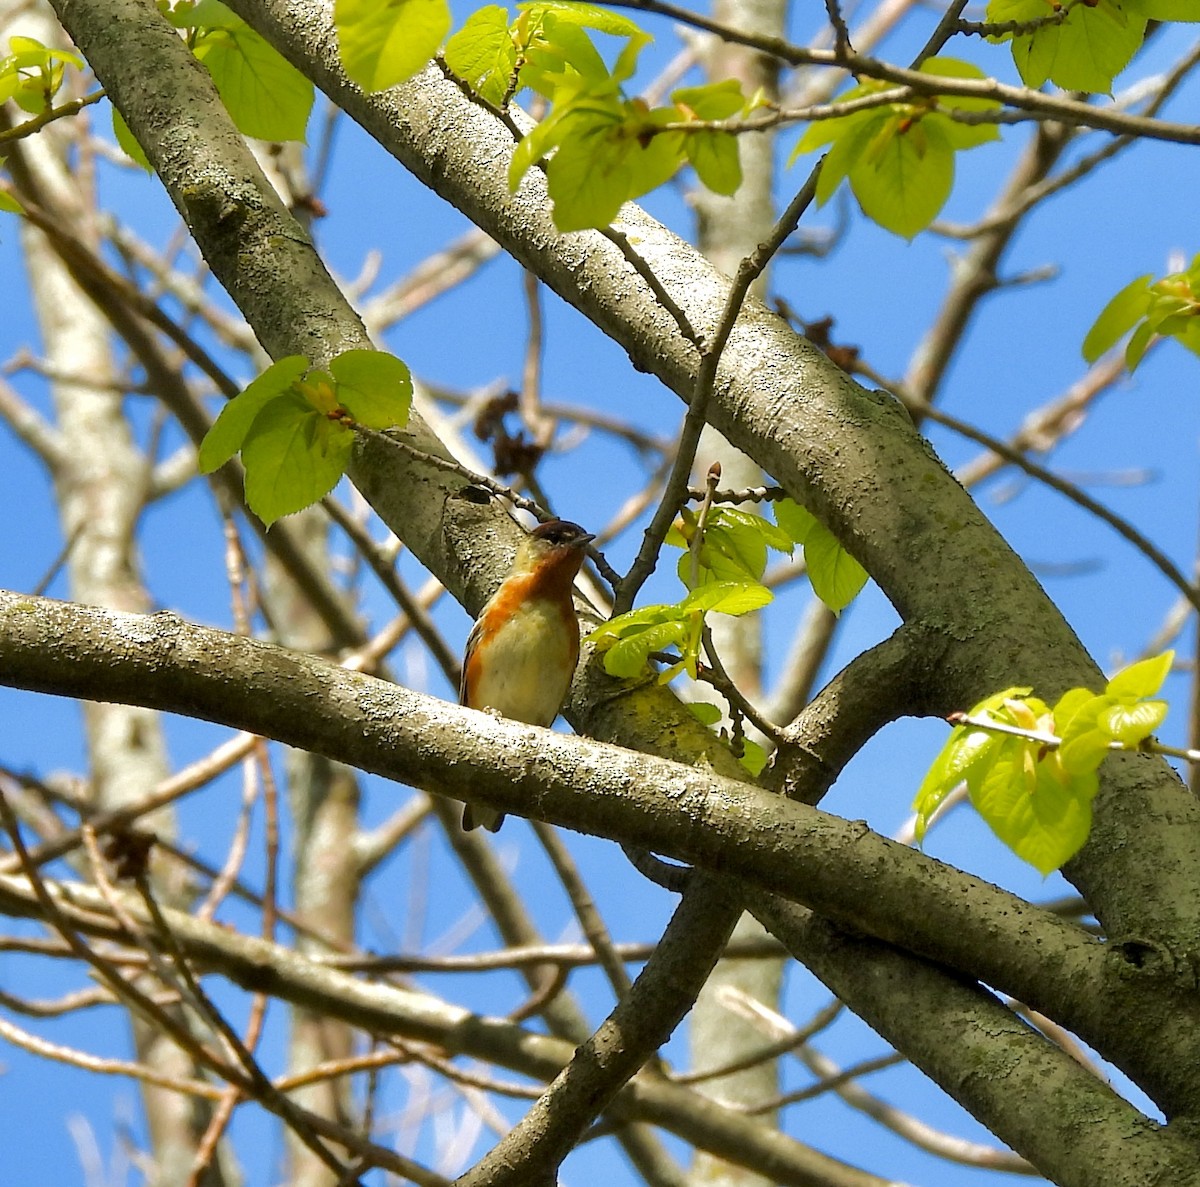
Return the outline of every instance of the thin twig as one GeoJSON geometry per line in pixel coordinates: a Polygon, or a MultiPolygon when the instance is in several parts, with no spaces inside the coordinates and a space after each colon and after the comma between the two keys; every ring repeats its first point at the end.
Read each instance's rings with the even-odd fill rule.
{"type": "Polygon", "coordinates": [[[1200,611],[1200,591],[1156,545],[1126,520],[1097,501],[1073,484],[1063,480],[1005,443],[928,403],[919,405],[921,414],[984,446],[1018,468],[1077,504],[1106,523],[1151,562],[1189,601],[1196,609],[1200,611]]]}
{"type": "Polygon", "coordinates": [[[665,537],[687,496],[689,480],[721,358],[750,288],[793,230],[815,196],[817,173],[814,169],[763,242],[743,260],[727,292],[725,304],[712,337],[702,352],[695,383],[681,431],[676,457],[659,506],[645,532],[637,557],[615,593],[614,614],[621,614],[631,608],[641,587],[654,570],[665,537]]]}
{"type": "Polygon", "coordinates": [[[532,821],[534,832],[547,854],[571,903],[578,921],[611,985],[617,1000],[625,998],[633,983],[613,943],[612,938],[574,861],[555,828],[540,821],[532,821]]]}

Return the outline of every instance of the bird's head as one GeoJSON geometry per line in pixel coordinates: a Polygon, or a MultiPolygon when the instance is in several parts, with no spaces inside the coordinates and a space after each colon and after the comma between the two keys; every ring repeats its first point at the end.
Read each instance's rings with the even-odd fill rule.
{"type": "Polygon", "coordinates": [[[572,580],[581,566],[588,544],[596,537],[573,522],[556,519],[539,525],[528,534],[520,546],[514,566],[514,571],[531,571],[535,569],[549,569],[568,572],[572,580]]]}

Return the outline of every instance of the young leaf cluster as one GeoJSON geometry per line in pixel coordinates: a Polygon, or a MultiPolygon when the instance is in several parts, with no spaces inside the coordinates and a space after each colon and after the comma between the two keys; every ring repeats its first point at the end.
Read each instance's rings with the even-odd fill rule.
{"type": "Polygon", "coordinates": [[[770,549],[789,555],[797,545],[803,545],[814,592],[836,611],[842,610],[864,585],[867,574],[814,517],[789,499],[774,502],[775,522],[733,507],[713,506],[704,517],[686,508],[666,537],[666,543],[684,550],[676,566],[681,581],[690,591],[679,603],[644,607],[614,618],[588,636],[605,651],[605,669],[612,675],[635,678],[645,670],[651,655],[674,649],[677,658],[658,677],[664,684],[684,670],[694,679],[699,671],[703,625],[709,612],[739,615],[767,606],[774,595],[761,583],[770,549]]]}
{"type": "Polygon", "coordinates": [[[9,39],[9,53],[0,59],[0,105],[10,100],[31,116],[41,115],[51,107],[54,97],[61,87],[67,65],[82,71],[84,63],[75,53],[45,46],[35,39],[23,36],[14,36],[9,39]]]}
{"type": "Polygon", "coordinates": [[[1148,274],[1133,281],[1111,299],[1088,332],[1083,345],[1083,355],[1088,362],[1093,362],[1127,333],[1133,331],[1125,350],[1126,365],[1131,372],[1138,366],[1155,335],[1173,337],[1194,353],[1200,355],[1200,253],[1186,270],[1155,280],[1148,274]]]}
{"type": "Polygon", "coordinates": [[[708,189],[731,195],[741,183],[741,168],[735,134],[709,125],[741,114],[748,106],[736,79],[679,89],[671,94],[671,104],[653,109],[640,98],[627,98],[622,87],[633,75],[640,52],[651,39],[631,21],[587,4],[541,2],[521,5],[518,17],[510,23],[508,11],[494,4],[477,11],[445,46],[445,63],[490,102],[501,105],[523,88],[530,88],[551,103],[550,113],[521,139],[511,164],[508,180],[514,192],[528,169],[543,158],[556,227],[565,231],[607,226],[623,203],[655,189],[689,163],[708,189]],[[625,42],[611,71],[586,30],[617,36],[625,42]]]}
{"type": "Polygon", "coordinates": [[[922,840],[936,810],[955,787],[965,782],[972,803],[999,838],[1044,875],[1061,866],[1083,846],[1091,827],[1091,804],[1098,788],[1098,767],[1111,749],[1139,749],[1166,718],[1167,704],[1155,697],[1171,667],[1173,651],[1126,667],[1109,681],[1101,695],[1082,687],[1066,691],[1052,709],[1027,688],[1008,688],[981,701],[954,730],[927,773],[915,797],[917,840],[922,840]]]}
{"type": "Polygon", "coordinates": [[[349,462],[356,424],[378,430],[402,426],[407,421],[413,387],[407,365],[388,353],[353,349],[333,358],[328,371],[311,367],[308,358],[291,355],[274,363],[225,406],[202,442],[198,459],[201,472],[210,474],[240,451],[246,473],[245,492],[248,505],[267,524],[316,502],[333,488],[349,462]]]}
{"type": "Polygon", "coordinates": [[[1148,21],[1200,21],[1200,6],[1192,0],[1053,0],[990,0],[986,13],[987,22],[1021,22],[1036,25],[1028,32],[1000,35],[993,39],[1010,41],[1013,60],[1026,87],[1039,88],[1049,81],[1064,89],[1109,94],[1116,75],[1126,67],[1143,42],[1148,21]]]}
{"type": "MultiPolygon", "coordinates": [[[[8,53],[0,59],[0,107],[10,100],[34,118],[42,115],[51,108],[54,97],[62,86],[66,66],[83,70],[83,60],[73,53],[48,47],[35,39],[23,36],[14,36],[9,39],[8,53]]],[[[22,212],[21,204],[10,195],[0,192],[0,211],[18,214],[22,212]]]]}
{"type": "Polygon", "coordinates": [[[621,615],[598,627],[587,638],[605,650],[605,669],[611,675],[627,678],[639,677],[646,669],[651,655],[674,648],[679,657],[659,675],[659,683],[666,683],[685,670],[694,680],[698,674],[702,633],[707,613],[718,613],[739,616],[761,608],[773,600],[771,592],[758,583],[719,580],[712,580],[691,591],[681,602],[671,605],[651,605],[621,615]]]}
{"type": "MultiPolygon", "coordinates": [[[[993,123],[970,124],[954,119],[954,112],[975,113],[999,109],[999,102],[982,98],[934,95],[871,106],[844,116],[814,122],[800,139],[791,157],[829,146],[818,177],[816,198],[823,206],[846,178],[865,215],[885,228],[908,239],[925,229],[941,210],[950,194],[955,173],[955,153],[999,138],[999,130],[993,123]]],[[[946,57],[933,57],[920,66],[923,74],[958,79],[984,79],[984,73],[969,63],[946,57]]],[[[841,103],[863,100],[892,89],[891,84],[869,79],[839,97],[841,103]]]]}
{"type": "Polygon", "coordinates": [[[244,135],[270,140],[303,140],[314,97],[313,85],[252,28],[218,0],[182,0],[167,15],[175,27],[183,29],[198,59],[207,67],[222,100],[236,126],[244,135]]]}

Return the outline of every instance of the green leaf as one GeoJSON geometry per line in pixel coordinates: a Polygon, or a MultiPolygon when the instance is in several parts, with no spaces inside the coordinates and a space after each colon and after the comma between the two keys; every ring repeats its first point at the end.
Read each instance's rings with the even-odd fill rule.
{"type": "Polygon", "coordinates": [[[9,40],[9,54],[0,64],[3,80],[0,84],[0,94],[5,102],[10,99],[29,114],[38,115],[46,111],[62,84],[66,65],[83,70],[83,60],[73,52],[51,48],[35,39],[23,36],[12,36],[9,40]]]}
{"type": "Polygon", "coordinates": [[[756,742],[750,739],[742,739],[743,752],[739,760],[742,766],[746,768],[750,774],[757,778],[761,774],[767,763],[769,755],[766,749],[756,742]]]}
{"type": "Polygon", "coordinates": [[[1110,698],[1102,695],[1088,697],[1069,718],[1065,724],[1061,723],[1056,712],[1056,726],[1059,730],[1060,744],[1058,751],[1059,761],[1064,770],[1073,775],[1079,775],[1096,770],[1110,751],[1111,735],[1098,725],[1099,715],[1113,703],[1110,698]]]}
{"type": "Polygon", "coordinates": [[[639,129],[650,128],[648,117],[633,104],[616,104],[615,97],[588,92],[556,129],[558,148],[546,166],[547,186],[554,205],[553,219],[560,232],[602,227],[613,221],[624,201],[638,197],[668,180],[682,163],[682,135],[643,135],[639,129]]]}
{"type": "Polygon", "coordinates": [[[686,709],[698,720],[706,726],[712,726],[720,722],[723,716],[722,712],[718,706],[710,702],[704,701],[686,702],[686,709]]]}
{"type": "Polygon", "coordinates": [[[824,525],[817,522],[809,532],[804,545],[804,555],[814,593],[836,614],[846,607],[862,589],[868,577],[866,570],[844,549],[833,535],[824,525]]]}
{"type": "Polygon", "coordinates": [[[612,74],[613,81],[622,82],[627,81],[632,78],[636,70],[637,60],[642,49],[653,40],[649,35],[639,30],[637,34],[631,38],[618,55],[613,67],[612,74]]]}
{"type": "Polygon", "coordinates": [[[1087,839],[1091,823],[1091,802],[1098,788],[1098,777],[1094,772],[1066,778],[1051,758],[1031,766],[1025,745],[1013,738],[1014,745],[1004,761],[995,763],[977,788],[971,787],[972,800],[993,831],[1019,856],[1045,875],[1058,868],[1077,852],[1087,839]]]}
{"type": "Polygon", "coordinates": [[[517,57],[506,9],[493,3],[475,11],[447,43],[444,50],[444,58],[448,67],[491,103],[499,104],[506,93],[516,66],[517,57]]]}
{"type": "MultiPolygon", "coordinates": [[[[956,121],[947,113],[955,111],[978,112],[1001,109],[1000,101],[979,97],[952,95],[938,95],[936,111],[922,117],[925,121],[935,121],[955,150],[965,150],[1000,138],[999,128],[994,124],[969,124],[956,121]]],[[[948,57],[938,56],[925,60],[920,69],[921,73],[953,79],[984,80],[987,76],[983,70],[971,63],[948,57]]]]}
{"type": "Polygon", "coordinates": [[[1096,695],[1086,688],[1073,688],[1064,693],[1054,707],[1053,714],[1055,725],[1055,732],[1061,737],[1064,731],[1077,713],[1085,709],[1092,701],[1096,699],[1096,695]]]}
{"type": "Polygon", "coordinates": [[[554,111],[528,132],[517,144],[510,161],[507,177],[510,192],[516,192],[525,173],[552,149],[558,135],[559,127],[569,113],[565,108],[554,111]]]}
{"type": "Polygon", "coordinates": [[[355,420],[368,427],[379,430],[402,426],[407,422],[413,393],[413,387],[409,369],[401,360],[386,352],[370,350],[350,350],[339,355],[330,362],[330,371],[337,382],[336,395],[338,401],[355,420]]]}
{"type": "Polygon", "coordinates": [[[24,213],[24,209],[18,200],[10,194],[0,189],[0,211],[19,215],[24,213]]]}
{"type": "Polygon", "coordinates": [[[255,419],[266,404],[293,386],[309,369],[309,360],[302,356],[288,356],[271,365],[239,394],[227,403],[206,435],[199,450],[198,465],[201,473],[209,474],[228,461],[240,450],[255,419]]]}
{"type": "Polygon", "coordinates": [[[1129,665],[1113,676],[1107,683],[1106,692],[1112,696],[1126,698],[1140,698],[1152,696],[1158,693],[1170,672],[1176,652],[1170,650],[1159,655],[1129,665]]]}
{"type": "Polygon", "coordinates": [[[970,710],[969,716],[974,717],[984,715],[989,715],[1001,717],[1009,724],[1014,724],[1012,715],[1006,706],[1008,702],[1024,700],[1032,690],[1029,686],[1013,686],[991,695],[982,700],[970,710]]]}
{"type": "Polygon", "coordinates": [[[733,195],[742,183],[742,172],[737,137],[730,132],[700,131],[686,135],[684,143],[687,156],[701,182],[713,192],[724,195],[733,195]]]}
{"type": "Polygon", "coordinates": [[[133,162],[148,172],[152,171],[151,166],[140,144],[133,135],[122,115],[115,106],[111,106],[113,131],[117,144],[133,162]]]}
{"type": "MultiPolygon", "coordinates": [[[[859,117],[846,121],[845,131],[835,139],[821,163],[815,195],[819,206],[825,204],[861,158],[867,146],[890,121],[889,109],[879,109],[861,113],[859,117]]],[[[797,152],[805,145],[802,139],[797,152]]],[[[832,125],[842,121],[825,121],[832,125]]]]}
{"type": "Polygon", "coordinates": [[[643,673],[647,666],[649,654],[673,647],[684,648],[689,633],[687,624],[680,619],[676,618],[667,621],[649,625],[619,640],[606,651],[604,658],[605,670],[611,675],[622,678],[633,678],[643,673]]]}
{"type": "Polygon", "coordinates": [[[1032,795],[1013,799],[1011,812],[995,834],[1012,847],[1013,851],[1041,874],[1049,874],[1078,853],[1092,828],[1092,802],[1099,787],[1099,777],[1094,771],[1062,781],[1056,777],[1054,761],[1038,762],[1032,795]]]}
{"type": "Polygon", "coordinates": [[[202,29],[195,46],[196,56],[208,69],[224,104],[239,130],[245,135],[263,139],[303,141],[314,94],[313,85],[244,21],[214,0],[206,0],[193,12],[193,18],[202,29]]]}
{"type": "Polygon", "coordinates": [[[302,510],[328,493],[338,481],[350,459],[354,438],[352,431],[318,412],[300,395],[290,392],[270,400],[255,417],[242,448],[242,459],[246,469],[245,493],[248,505],[268,526],[280,517],[302,510]]]}
{"type": "Polygon", "coordinates": [[[556,13],[548,12],[541,18],[540,35],[528,43],[525,52],[528,64],[522,72],[522,80],[540,93],[558,103],[564,98],[557,93],[561,85],[609,84],[613,81],[607,66],[584,29],[559,17],[556,13]]]}
{"type": "Polygon", "coordinates": [[[1144,700],[1131,704],[1117,704],[1108,706],[1098,717],[1098,725],[1114,739],[1129,748],[1135,748],[1152,734],[1162,723],[1168,712],[1168,703],[1161,700],[1144,700]]]}
{"type": "Polygon", "coordinates": [[[1200,10],[1194,0],[1131,0],[1131,9],[1149,20],[1161,21],[1192,22],[1200,21],[1200,10]]]}
{"type": "Polygon", "coordinates": [[[1140,363],[1154,336],[1154,331],[1150,322],[1147,320],[1138,325],[1126,346],[1125,357],[1126,368],[1132,373],[1140,363]]]}
{"type": "MultiPolygon", "coordinates": [[[[1144,39],[1146,17],[1135,12],[1127,0],[1096,0],[1073,5],[1064,21],[1012,38],[1012,56],[1026,86],[1037,88],[1049,80],[1064,89],[1109,94],[1115,77],[1128,63],[1144,39]]],[[[1049,15],[1045,6],[993,0],[988,9],[988,20],[1024,20],[1049,15]]]]}
{"type": "Polygon", "coordinates": [[[756,583],[744,582],[713,582],[689,593],[680,604],[680,610],[684,612],[690,611],[713,612],[737,616],[760,609],[773,601],[773,594],[766,587],[756,583]]]}
{"type": "Polygon", "coordinates": [[[597,627],[585,637],[585,641],[604,646],[642,630],[648,626],[680,618],[680,609],[678,605],[655,604],[633,610],[611,619],[597,627]]]}
{"type": "Polygon", "coordinates": [[[989,762],[973,769],[967,782],[969,794],[973,804],[987,823],[1011,847],[1011,840],[1000,831],[1005,828],[1005,822],[1014,815],[1016,802],[1030,795],[1036,778],[1029,744],[1021,739],[1001,735],[989,762]]]}
{"type": "Polygon", "coordinates": [[[546,14],[552,14],[560,20],[617,36],[632,38],[645,36],[637,24],[630,19],[596,5],[577,0],[534,0],[534,2],[519,3],[517,7],[536,21],[543,19],[546,14]]]}
{"type": "Polygon", "coordinates": [[[395,85],[414,75],[431,59],[450,28],[451,18],[447,0],[335,0],[334,16],[343,64],[350,78],[367,92],[376,92],[395,85]]]}
{"type": "Polygon", "coordinates": [[[15,94],[21,83],[21,77],[12,59],[0,59],[0,104],[6,103],[15,94]]]}
{"type": "Polygon", "coordinates": [[[794,540],[786,529],[761,515],[735,507],[717,506],[710,511],[709,524],[732,530],[739,529],[752,533],[768,548],[781,553],[792,554],[794,540]]]}
{"type": "Polygon", "coordinates": [[[633,149],[631,142],[607,142],[597,123],[592,130],[566,140],[549,161],[546,170],[548,191],[553,202],[553,217],[556,227],[563,232],[602,227],[612,223],[633,188],[629,157],[633,149]]]}
{"type": "Polygon", "coordinates": [[[865,214],[884,228],[910,239],[932,222],[948,198],[954,179],[954,152],[945,132],[936,122],[923,120],[907,123],[895,118],[878,130],[863,156],[849,170],[850,185],[865,214]]]}
{"type": "MultiPolygon", "coordinates": [[[[789,158],[789,165],[802,153],[807,153],[842,138],[848,130],[865,119],[875,118],[880,112],[875,109],[869,109],[855,114],[814,121],[806,129],[789,158]]],[[[868,82],[855,86],[838,97],[838,102],[843,103],[863,97],[884,88],[887,84],[868,82]]],[[[889,109],[881,109],[886,116],[889,109]]]]}
{"type": "MultiPolygon", "coordinates": [[[[789,554],[792,550],[792,542],[786,532],[761,516],[731,507],[714,507],[710,510],[699,552],[700,584],[711,580],[757,583],[762,576],[766,566],[768,547],[789,554]]],[[[696,530],[698,514],[686,509],[681,517],[685,530],[669,538],[668,542],[687,549],[696,530]]],[[[678,562],[678,572],[681,580],[687,587],[692,584],[690,553],[685,553],[678,562]]]]}
{"type": "Polygon", "coordinates": [[[795,543],[803,544],[811,530],[818,521],[808,510],[789,498],[773,501],[772,506],[776,522],[795,543]]]}
{"type": "Polygon", "coordinates": [[[722,81],[709,83],[698,86],[677,89],[671,93],[671,101],[678,108],[687,112],[689,118],[707,121],[714,121],[728,119],[742,111],[746,104],[740,81],[736,79],[727,79],[722,81]]]}
{"type": "Polygon", "coordinates": [[[959,727],[954,730],[925,775],[914,799],[913,808],[917,815],[915,836],[919,843],[923,840],[932,817],[945,799],[972,771],[981,772],[983,766],[993,761],[999,753],[1000,735],[977,729],[959,727]]]}
{"type": "Polygon", "coordinates": [[[1083,356],[1087,362],[1092,363],[1113,346],[1146,314],[1153,299],[1148,286],[1153,276],[1147,274],[1131,282],[1113,297],[1104,308],[1086,335],[1082,349],[1083,356]]]}

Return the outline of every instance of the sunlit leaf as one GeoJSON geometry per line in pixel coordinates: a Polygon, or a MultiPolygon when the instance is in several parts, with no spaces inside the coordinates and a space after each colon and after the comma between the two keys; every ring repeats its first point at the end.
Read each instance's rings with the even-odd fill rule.
{"type": "Polygon", "coordinates": [[[1169,707],[1166,701],[1159,700],[1145,700],[1130,704],[1118,704],[1107,707],[1098,717],[1098,725],[1110,734],[1112,738],[1128,747],[1135,748],[1158,728],[1166,717],[1169,707]]]}
{"type": "MultiPolygon", "coordinates": [[[[1108,94],[1115,77],[1128,63],[1144,39],[1146,17],[1126,0],[1090,0],[1071,6],[1064,20],[1012,38],[1012,56],[1025,85],[1036,88],[1049,81],[1064,89],[1108,94]]],[[[1042,0],[991,0],[987,12],[988,21],[1027,21],[1050,15],[1042,0]]]]}
{"type": "Polygon", "coordinates": [[[193,18],[202,31],[196,42],[196,56],[205,64],[232,119],[242,134],[269,140],[304,140],[314,94],[313,84],[244,21],[215,0],[206,0],[193,11],[193,18]]]}
{"type": "Polygon", "coordinates": [[[298,394],[288,393],[270,400],[257,415],[247,434],[242,449],[242,459],[246,469],[245,493],[248,505],[268,526],[280,517],[299,511],[320,499],[336,485],[350,459],[354,438],[352,431],[316,411],[298,394]]]}
{"type": "MultiPolygon", "coordinates": [[[[922,119],[936,121],[951,145],[957,150],[968,149],[1000,138],[999,128],[995,124],[987,123],[973,124],[956,121],[949,113],[954,111],[967,112],[999,111],[1003,105],[997,100],[981,97],[948,94],[937,96],[937,109],[922,119]]],[[[919,69],[921,73],[950,79],[983,81],[987,76],[984,71],[972,63],[944,56],[935,56],[924,61],[919,69]]]]}
{"type": "Polygon", "coordinates": [[[713,703],[705,701],[693,701],[686,704],[688,712],[703,724],[707,726],[712,726],[720,722],[723,716],[721,709],[713,703]]]}
{"type": "Polygon", "coordinates": [[[330,370],[337,383],[336,399],[360,424],[379,430],[402,426],[407,422],[413,391],[410,370],[401,360],[386,352],[370,350],[350,350],[336,356],[330,364],[330,370]]]}
{"type": "Polygon", "coordinates": [[[683,610],[697,610],[737,616],[760,609],[772,601],[774,595],[764,586],[754,583],[718,582],[706,585],[688,594],[680,605],[683,610]]]}
{"type": "Polygon", "coordinates": [[[535,0],[520,4],[516,7],[536,19],[550,13],[560,20],[621,37],[644,37],[643,32],[635,22],[620,14],[582,0],[535,0]]]}
{"type": "Polygon", "coordinates": [[[1076,710],[1065,723],[1059,723],[1060,745],[1058,749],[1059,761],[1064,770],[1072,774],[1081,774],[1096,770],[1110,752],[1111,734],[1098,724],[1099,715],[1113,702],[1106,695],[1088,697],[1076,710]]]}
{"type": "Polygon", "coordinates": [[[742,739],[743,752],[739,759],[740,764],[755,777],[759,776],[765,768],[770,756],[766,749],[756,742],[750,739],[742,739]]]}
{"type": "Polygon", "coordinates": [[[1148,274],[1131,282],[1110,300],[1095,321],[1085,337],[1082,352],[1086,361],[1092,363],[1113,346],[1146,314],[1152,299],[1148,286],[1152,276],[1148,274]]]}
{"type": "Polygon", "coordinates": [[[671,95],[672,103],[689,113],[691,118],[707,121],[713,121],[729,119],[740,112],[746,104],[740,81],[735,78],[674,90],[671,95]]]}
{"type": "Polygon", "coordinates": [[[1107,683],[1106,690],[1112,696],[1138,698],[1152,696],[1159,691],[1170,672],[1176,654],[1172,649],[1162,654],[1131,664],[1114,675],[1107,683]]]}
{"type": "Polygon", "coordinates": [[[619,640],[604,653],[604,669],[611,675],[623,678],[634,678],[646,670],[649,655],[673,647],[682,647],[686,642],[688,634],[687,624],[678,618],[648,626],[619,640]]]}
{"type": "Polygon", "coordinates": [[[151,166],[140,144],[133,135],[126,122],[119,111],[115,106],[111,106],[113,132],[118,145],[131,160],[148,172],[152,171],[151,166]]]}
{"type": "Polygon", "coordinates": [[[1200,8],[1194,0],[1129,0],[1132,9],[1149,20],[1161,21],[1192,22],[1200,21],[1200,8]]]}
{"type": "Polygon", "coordinates": [[[909,239],[929,225],[940,211],[951,191],[954,175],[954,153],[944,130],[934,122],[922,120],[905,127],[899,121],[878,130],[878,151],[869,150],[849,170],[850,185],[865,214],[883,227],[909,239]]]}
{"type": "Polygon", "coordinates": [[[335,0],[334,16],[343,64],[350,78],[367,92],[384,90],[414,75],[429,62],[449,30],[451,19],[447,0],[335,0]]]}
{"type": "Polygon", "coordinates": [[[516,51],[509,26],[507,10],[495,4],[476,10],[446,44],[443,56],[449,69],[471,84],[482,96],[498,105],[507,91],[517,60],[516,51]]]}
{"type": "Polygon", "coordinates": [[[809,532],[804,544],[804,553],[810,581],[814,592],[828,608],[838,614],[856,597],[867,581],[868,573],[842,546],[829,530],[818,521],[809,532]]]}
{"type": "Polygon", "coordinates": [[[916,838],[918,842],[923,840],[932,817],[945,799],[974,770],[979,771],[983,765],[992,761],[998,753],[1001,736],[987,731],[966,727],[958,727],[952,731],[950,737],[928,770],[914,798],[913,807],[917,815],[916,826],[916,838]]]}
{"type": "Polygon", "coordinates": [[[248,432],[255,419],[266,404],[287,390],[305,374],[309,367],[309,360],[301,356],[288,356],[272,364],[240,393],[226,404],[203,440],[199,452],[198,465],[201,473],[210,473],[233,457],[241,448],[248,432]]]}
{"type": "Polygon", "coordinates": [[[701,182],[709,189],[718,194],[730,195],[736,192],[742,181],[742,172],[737,138],[729,132],[702,131],[688,134],[684,138],[685,150],[688,158],[701,182]]]}
{"type": "Polygon", "coordinates": [[[812,528],[818,521],[808,510],[790,499],[786,498],[772,502],[772,507],[776,522],[795,543],[803,544],[812,528]]]}

